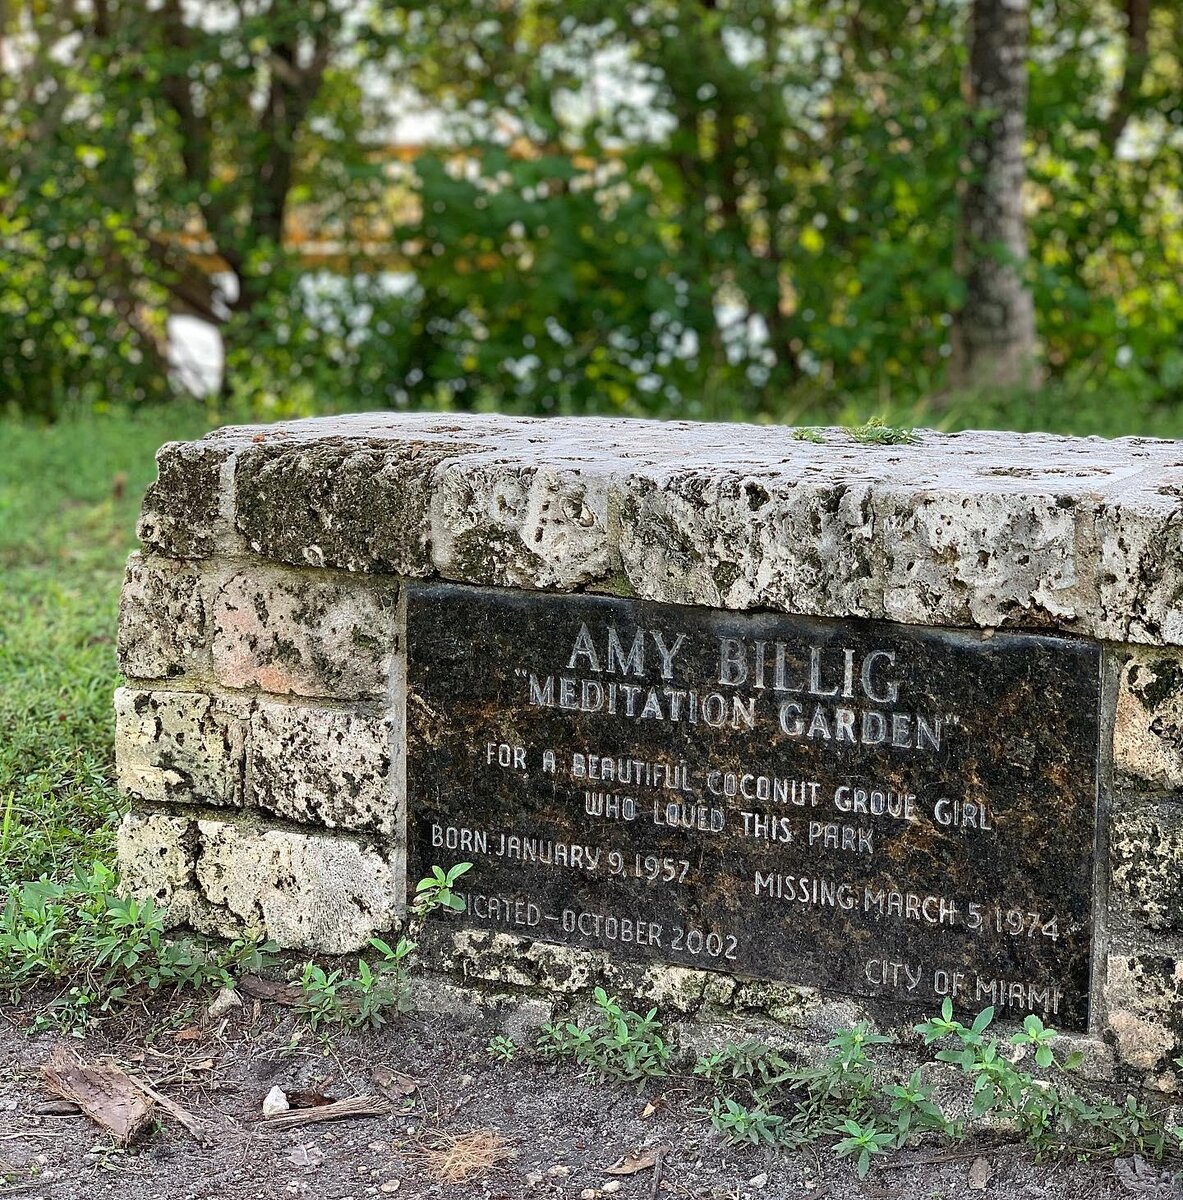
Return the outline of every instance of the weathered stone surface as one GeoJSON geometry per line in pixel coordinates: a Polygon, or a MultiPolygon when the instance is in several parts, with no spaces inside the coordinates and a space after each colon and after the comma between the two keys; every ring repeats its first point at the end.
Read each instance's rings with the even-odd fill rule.
{"type": "Polygon", "coordinates": [[[607,480],[599,476],[545,467],[506,465],[482,456],[471,456],[442,464],[435,474],[431,506],[431,536],[434,566],[444,577],[496,585],[572,589],[606,575],[610,565],[607,480]]]}
{"type": "Polygon", "coordinates": [[[384,695],[389,688],[391,659],[397,647],[397,585],[384,582],[368,588],[351,579],[319,573],[239,568],[221,577],[211,606],[213,673],[218,682],[233,689],[256,688],[270,693],[350,699],[384,695]]]}
{"type": "Polygon", "coordinates": [[[235,459],[237,529],[257,554],[291,564],[421,576],[437,572],[461,581],[541,588],[581,588],[622,572],[637,594],[654,599],[742,608],[764,606],[816,615],[889,617],[932,624],[1031,625],[1152,644],[1183,644],[1183,607],[1177,602],[1183,550],[1176,545],[1183,491],[1183,453],[1176,443],[1146,439],[1100,440],[981,432],[946,435],[920,430],[913,445],[868,446],[844,430],[821,430],[821,445],[780,427],[591,419],[536,420],[473,415],[371,414],[221,430],[194,444],[168,450],[148,509],[185,513],[199,463],[235,459]]]}
{"type": "Polygon", "coordinates": [[[363,441],[333,442],[307,445],[261,444],[241,453],[235,476],[237,527],[253,551],[285,563],[419,576],[432,571],[429,541],[431,466],[464,448],[425,444],[374,446],[363,441]]]}
{"type": "Polygon", "coordinates": [[[252,715],[249,751],[249,804],[290,820],[337,829],[367,830],[392,835],[398,830],[401,807],[388,777],[391,763],[390,730],[388,720],[347,711],[260,701],[252,715]]]}
{"type": "Polygon", "coordinates": [[[413,873],[460,859],[474,864],[461,888],[472,901],[456,922],[609,951],[612,957],[753,975],[931,1009],[948,993],[964,1012],[986,1007],[1038,1012],[1061,1027],[1085,1028],[1088,1010],[1100,696],[1100,649],[1077,639],[1003,633],[990,637],[894,625],[697,609],[603,596],[542,596],[530,592],[415,583],[407,588],[407,752],[408,842],[413,873]]]}
{"type": "MultiPolygon", "coordinates": [[[[1107,1026],[1115,1040],[1119,1057],[1125,1063],[1149,1075],[1166,1070],[1171,1059],[1183,1045],[1183,960],[1167,954],[1140,954],[1115,951],[1109,955],[1104,991],[1107,1026]]],[[[1170,1081],[1160,1075],[1159,1086],[1170,1081]]]]}
{"type": "Polygon", "coordinates": [[[874,521],[868,484],[791,482],[765,472],[746,477],[672,473],[666,477],[644,476],[617,487],[622,568],[637,596],[667,602],[739,609],[762,607],[819,615],[843,613],[855,616],[874,616],[882,614],[882,575],[874,560],[874,521]]]}
{"type": "Polygon", "coordinates": [[[1172,804],[1121,805],[1114,814],[1110,840],[1113,894],[1123,899],[1126,908],[1150,929],[1157,931],[1183,931],[1183,807],[1172,804]]]}
{"type": "Polygon", "coordinates": [[[1138,650],[1131,652],[1122,669],[1117,700],[1114,735],[1114,765],[1117,772],[1139,783],[1166,789],[1183,788],[1183,655],[1138,650]]]}
{"type": "Polygon", "coordinates": [[[142,899],[150,896],[165,909],[170,926],[195,925],[194,914],[200,906],[195,876],[199,837],[197,823],[186,816],[134,811],[124,816],[118,832],[118,861],[121,885],[125,891],[142,899]]]}
{"type": "Polygon", "coordinates": [[[1130,487],[1096,507],[1095,528],[1100,613],[1092,628],[1095,637],[1146,644],[1183,645],[1183,471],[1176,466],[1148,472],[1130,487]]]}
{"type": "Polygon", "coordinates": [[[206,558],[213,554],[230,528],[223,506],[229,498],[226,471],[233,458],[233,449],[203,440],[192,443],[168,443],[157,452],[158,479],[147,488],[137,528],[138,537],[145,548],[170,558],[206,558]]]}
{"type": "MultiPolygon", "coordinates": [[[[494,622],[473,643],[471,669],[506,686],[486,703],[421,694],[411,673],[411,723],[437,756],[486,755],[469,788],[455,788],[454,842],[421,846],[422,864],[477,861],[464,887],[483,896],[481,930],[429,921],[423,944],[448,943],[444,959],[456,976],[569,996],[581,1004],[596,983],[681,1014],[724,1011],[784,1032],[802,1054],[843,1024],[904,1020],[890,991],[915,970],[933,995],[901,998],[935,1009],[938,972],[974,971],[965,1010],[1012,997],[1071,982],[1076,1009],[1049,1014],[1059,1028],[1083,1018],[1091,913],[1098,912],[1090,953],[1108,966],[1089,1019],[1090,1046],[1103,1029],[1122,1059],[1159,1087],[1179,1086],[1168,1061],[1183,1048],[1183,882],[1183,523],[1183,446],[1173,442],[919,431],[914,445],[867,445],[844,430],[820,430],[821,444],[781,427],[427,414],[362,415],[227,429],[163,448],[139,525],[146,552],[129,563],[118,638],[121,669],[139,683],[118,698],[119,780],[138,809],[124,822],[120,852],[128,884],[167,903],[173,920],[224,935],[264,932],[301,949],[348,950],[392,926],[402,905],[405,681],[394,606],[405,576],[547,592],[582,591],[709,607],[712,621],[820,618],[824,647],[870,648],[856,637],[922,640],[920,632],[874,622],[944,627],[1060,631],[1108,643],[1103,728],[1114,725],[1113,748],[1080,739],[1065,753],[1040,753],[1044,731],[1094,684],[1043,683],[1038,671],[991,691],[988,672],[930,673],[921,690],[929,711],[967,718],[968,744],[928,780],[947,797],[978,803],[1016,827],[1026,856],[962,830],[974,869],[963,882],[912,829],[836,809],[839,782],[918,795],[915,751],[881,760],[833,741],[785,754],[751,731],[701,761],[713,769],[825,784],[840,844],[794,859],[821,811],[785,810],[796,841],[780,847],[769,833],[781,811],[745,798],[752,843],[725,860],[721,886],[664,908],[667,887],[642,878],[653,850],[637,832],[664,794],[574,777],[571,761],[515,775],[483,818],[479,778],[506,772],[486,746],[553,744],[549,707],[516,724],[503,707],[525,682],[505,670],[555,641],[543,626],[503,643],[494,622]],[[615,851],[644,920],[707,934],[712,913],[766,938],[753,962],[702,972],[702,952],[666,962],[623,946],[624,924],[588,934],[589,947],[553,944],[504,901],[533,867],[507,857],[512,879],[487,889],[475,835],[533,837],[535,854],[564,855],[576,879],[555,909],[542,888],[527,888],[525,919],[606,917],[585,895],[599,868],[570,866],[571,849],[615,851]],[[901,900],[853,930],[848,947],[807,934],[831,906],[826,889],[866,884],[856,827],[871,825],[883,882],[901,900]],[[1110,860],[1103,913],[1089,891],[1090,815],[1059,795],[1086,782],[1099,758],[1110,860]],[[1054,940],[1013,936],[1002,895],[1072,908],[1054,940]],[[805,931],[781,983],[747,979],[777,953],[777,921],[805,931]],[[884,963],[884,983],[848,987],[816,968],[848,951],[857,966],[884,963]],[[596,817],[583,791],[628,794],[645,820],[596,817]],[[949,892],[958,912],[951,925],[928,929],[922,905],[949,892]],[[985,926],[961,929],[987,880],[985,926]],[[740,870],[756,856],[777,904],[740,870]],[[1059,860],[1039,857],[1054,842],[1038,821],[1061,822],[1059,860]],[[450,738],[448,722],[471,709],[467,740],[450,738]],[[565,801],[570,820],[546,825],[565,801]]],[[[715,729],[671,730],[668,712],[622,736],[588,725],[566,751],[696,765],[715,729]]],[[[457,626],[440,611],[423,631],[442,662],[457,626]]],[[[716,807],[737,818],[737,796],[702,798],[708,826],[716,807]]],[[[857,695],[825,700],[829,675],[802,702],[855,706],[857,695]]],[[[974,638],[975,657],[1003,644],[1002,633],[974,638]]],[[[571,642],[551,674],[570,674],[571,642]]],[[[702,874],[710,854],[679,856],[702,874]]],[[[706,847],[723,835],[696,827],[706,847]]]]}
{"type": "Polygon", "coordinates": [[[147,691],[121,687],[116,694],[116,763],[119,786],[132,800],[151,803],[198,803],[225,806],[242,805],[242,771],[248,707],[239,700],[186,691],[147,691]]]}
{"type": "Polygon", "coordinates": [[[992,627],[1007,625],[1071,628],[1087,610],[1089,597],[1080,593],[1076,560],[1075,500],[1067,495],[1017,496],[1011,493],[974,493],[956,479],[920,495],[908,484],[886,488],[876,500],[886,563],[883,607],[888,618],[906,623],[965,625],[992,627]]]}
{"type": "Polygon", "coordinates": [[[174,677],[204,667],[207,657],[208,622],[201,577],[189,562],[148,558],[133,553],[128,562],[121,596],[117,643],[119,668],[124,675],[134,679],[153,680],[174,677]]]}
{"type": "Polygon", "coordinates": [[[262,827],[246,823],[132,813],[123,820],[119,842],[119,862],[124,884],[133,895],[154,895],[167,909],[170,923],[225,937],[267,936],[283,947],[336,955],[361,950],[371,937],[391,929],[400,915],[404,896],[401,858],[353,838],[262,827]]]}

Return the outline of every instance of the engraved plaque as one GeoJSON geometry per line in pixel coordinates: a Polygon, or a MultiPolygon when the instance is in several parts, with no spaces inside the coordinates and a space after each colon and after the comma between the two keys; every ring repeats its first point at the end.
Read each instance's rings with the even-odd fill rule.
{"type": "Polygon", "coordinates": [[[1095,644],[1054,636],[946,631],[883,623],[727,612],[589,595],[554,595],[431,584],[408,587],[407,789],[410,878],[466,860],[475,865],[462,880],[466,911],[448,921],[649,960],[810,985],[880,1001],[934,1009],[947,994],[964,1011],[994,1005],[1002,1017],[1035,1013],[1061,1028],[1082,1029],[1087,1025],[1096,821],[1101,653],[1095,644]]]}

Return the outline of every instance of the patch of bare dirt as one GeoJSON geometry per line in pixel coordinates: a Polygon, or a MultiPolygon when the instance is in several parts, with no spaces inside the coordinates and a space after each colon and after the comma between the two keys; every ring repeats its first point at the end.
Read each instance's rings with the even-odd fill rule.
{"type": "Polygon", "coordinates": [[[251,999],[210,1021],[192,1009],[155,1010],[81,1038],[23,1032],[32,1010],[0,1015],[0,1199],[126,1200],[362,1200],[369,1197],[522,1200],[681,1200],[957,1200],[979,1196],[999,1200],[1096,1200],[1131,1195],[1111,1164],[1035,1164],[1022,1147],[984,1144],[903,1152],[875,1165],[864,1182],[827,1154],[780,1156],[755,1148],[727,1148],[701,1111],[702,1094],[689,1079],[656,1080],[638,1087],[594,1081],[565,1065],[543,1064],[524,1051],[507,1064],[493,1059],[485,1049],[496,1028],[481,1011],[405,1017],[378,1033],[311,1036],[291,1011],[261,999],[251,999]],[[85,1115],[47,1092],[41,1069],[64,1052],[85,1063],[110,1063],[160,1094],[150,1131],[126,1149],[85,1115]],[[294,1101],[274,1126],[262,1118],[262,1100],[275,1088],[294,1101]],[[324,1106],[348,1101],[372,1112],[323,1118],[324,1106]],[[177,1119],[169,1104],[195,1117],[202,1139],[177,1119]]]}

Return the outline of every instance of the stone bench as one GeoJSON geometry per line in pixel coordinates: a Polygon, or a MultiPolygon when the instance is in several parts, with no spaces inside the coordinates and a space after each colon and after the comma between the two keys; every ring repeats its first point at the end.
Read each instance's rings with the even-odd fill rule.
{"type": "Polygon", "coordinates": [[[117,775],[130,804],[119,842],[126,885],[165,904],[172,923],[227,937],[265,933],[285,947],[336,953],[355,950],[402,919],[408,887],[428,865],[471,861],[468,911],[436,939],[464,972],[527,986],[576,986],[599,971],[636,970],[735,998],[770,979],[796,995],[891,1022],[952,997],[968,1011],[994,1003],[1004,1017],[1028,1012],[1111,1045],[1124,1068],[1170,1090],[1183,1030],[1183,446],[1167,441],[919,431],[913,445],[870,445],[844,431],[614,420],[376,414],[227,429],[161,449],[122,594],[117,775]]]}

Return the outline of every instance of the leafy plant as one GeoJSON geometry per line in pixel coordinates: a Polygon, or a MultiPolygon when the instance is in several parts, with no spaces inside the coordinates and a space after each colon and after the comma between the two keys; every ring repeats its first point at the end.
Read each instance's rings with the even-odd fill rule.
{"type": "Polygon", "coordinates": [[[109,1013],[148,992],[230,986],[239,971],[257,971],[267,966],[276,948],[274,944],[240,940],[224,945],[168,936],[163,912],[150,897],[142,900],[118,895],[116,873],[98,861],[88,869],[79,868],[65,884],[45,878],[11,888],[0,916],[0,982],[15,998],[30,984],[60,983],[64,985],[43,1016],[42,1022],[69,1029],[96,1015],[109,1013]]]}
{"type": "Polygon", "coordinates": [[[856,1171],[859,1178],[866,1177],[873,1156],[884,1153],[895,1142],[894,1133],[879,1130],[872,1124],[862,1125],[851,1119],[846,1119],[843,1123],[842,1127],[846,1135],[835,1144],[834,1151],[839,1158],[856,1156],[856,1171]]]}
{"type": "Polygon", "coordinates": [[[517,1043],[511,1038],[500,1033],[491,1038],[486,1047],[488,1053],[491,1057],[508,1064],[512,1061],[518,1049],[517,1043]]]}
{"type": "Polygon", "coordinates": [[[385,1024],[391,1011],[401,1011],[405,1006],[406,964],[415,946],[403,938],[392,948],[384,940],[374,937],[368,943],[379,955],[373,967],[364,958],[358,959],[356,975],[348,975],[339,967],[327,972],[315,962],[306,962],[300,980],[302,997],[299,1008],[314,1030],[326,1025],[378,1028],[385,1024]]]}
{"type": "MultiPolygon", "coordinates": [[[[860,1024],[836,1034],[828,1044],[829,1054],[817,1065],[797,1066],[775,1049],[748,1040],[699,1057],[693,1072],[711,1088],[709,1115],[712,1124],[728,1142],[795,1148],[830,1140],[837,1157],[852,1159],[859,1176],[866,1174],[875,1158],[921,1134],[960,1140],[967,1133],[967,1122],[949,1120],[916,1069],[906,1081],[881,1083],[867,1051],[895,1041],[860,1024]]],[[[1081,1091],[1083,1085],[1069,1076],[1081,1063],[1081,1054],[1055,1055],[1056,1032],[1032,1014],[1002,1043],[989,1035],[994,1009],[982,1010],[968,1026],[956,1018],[947,999],[938,1014],[915,1027],[926,1045],[936,1047],[935,1059],[958,1067],[972,1081],[971,1123],[990,1113],[1016,1128],[1041,1157],[1055,1153],[1144,1153],[1159,1157],[1171,1149],[1183,1149],[1183,1128],[1173,1126],[1132,1094],[1120,1102],[1099,1092],[1081,1091]],[[1041,1075],[1037,1077],[1021,1066],[1030,1056],[1041,1075]]]]}
{"type": "Polygon", "coordinates": [[[759,1107],[747,1108],[729,1096],[715,1096],[712,1101],[711,1124],[730,1144],[777,1145],[780,1141],[784,1118],[770,1113],[759,1107]]]}
{"type": "Polygon", "coordinates": [[[608,1077],[633,1081],[666,1074],[670,1053],[654,1008],[642,1015],[622,1008],[616,998],[609,997],[601,986],[594,989],[595,1018],[584,1026],[574,1022],[545,1025],[539,1035],[538,1048],[546,1057],[572,1057],[577,1062],[596,1071],[602,1079],[608,1077]]]}
{"type": "Polygon", "coordinates": [[[417,946],[414,935],[424,919],[437,909],[462,912],[465,900],[453,891],[456,881],[473,867],[471,863],[460,863],[447,870],[433,865],[430,875],[419,881],[411,908],[412,918],[405,935],[401,936],[393,947],[381,938],[371,937],[368,944],[378,954],[372,963],[365,958],[358,958],[356,974],[348,975],[341,966],[328,971],[312,961],[305,963],[300,980],[302,999],[299,1007],[313,1029],[331,1025],[378,1028],[385,1024],[390,1014],[405,1010],[407,978],[417,946]]]}
{"type": "Polygon", "coordinates": [[[417,885],[413,908],[417,915],[425,916],[437,908],[443,907],[453,911],[464,911],[464,899],[453,892],[456,882],[472,868],[473,864],[465,862],[455,865],[447,870],[435,865],[431,866],[431,874],[420,880],[417,885]]]}

